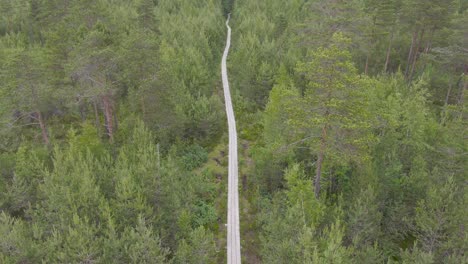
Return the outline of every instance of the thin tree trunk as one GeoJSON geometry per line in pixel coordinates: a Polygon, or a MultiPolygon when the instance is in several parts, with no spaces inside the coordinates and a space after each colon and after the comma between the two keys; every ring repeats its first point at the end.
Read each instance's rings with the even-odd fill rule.
{"type": "Polygon", "coordinates": [[[160,148],[160,144],[158,143],[156,144],[157,152],[157,165],[158,171],[160,170],[161,166],[161,161],[160,148]]]}
{"type": "Polygon", "coordinates": [[[36,111],[36,115],[38,119],[41,130],[42,138],[45,144],[48,145],[50,144],[50,142],[47,131],[46,126],[41,113],[40,111],[36,111]]]}
{"type": "Polygon", "coordinates": [[[447,106],[449,101],[449,99],[451,92],[452,88],[452,84],[450,82],[449,87],[449,88],[447,92],[444,105],[447,106]]]}
{"type": "MultiPolygon", "coordinates": [[[[41,113],[39,110],[35,110],[37,111],[32,114],[35,115],[39,123],[41,131],[43,142],[44,140],[45,145],[49,145],[50,143],[49,137],[47,132],[47,128],[46,127],[45,122],[41,113]]],[[[32,98],[38,98],[36,88],[33,84],[31,87],[32,98]]],[[[39,109],[39,105],[37,101],[34,102],[36,109],[39,109]]]]}
{"type": "Polygon", "coordinates": [[[410,71],[408,80],[410,80],[412,77],[415,67],[418,57],[418,55],[421,43],[422,43],[425,31],[423,28],[421,31],[420,37],[417,43],[416,48],[414,51],[412,65],[411,64],[411,69],[410,71]]]}
{"type": "Polygon", "coordinates": [[[110,142],[113,142],[113,135],[114,131],[113,122],[113,113],[112,104],[110,96],[110,92],[107,92],[102,98],[104,109],[104,117],[105,115],[107,133],[109,137],[110,142]]]}
{"type": "Polygon", "coordinates": [[[465,91],[468,87],[468,81],[466,76],[464,76],[464,83],[459,95],[458,102],[459,105],[463,105],[464,101],[464,95],[465,91]]]}
{"type": "Polygon", "coordinates": [[[431,43],[431,42],[429,39],[426,44],[426,46],[424,50],[424,53],[427,54],[428,54],[430,49],[431,43]]]}
{"type": "Polygon", "coordinates": [[[325,125],[322,130],[321,140],[319,153],[316,165],[316,173],[314,191],[316,198],[320,198],[319,197],[321,186],[321,182],[322,166],[325,154],[325,150],[327,141],[326,139],[327,135],[327,125],[325,125]]]}
{"type": "Polygon", "coordinates": [[[157,166],[157,171],[156,178],[157,184],[155,198],[155,203],[159,205],[159,201],[161,192],[161,159],[160,148],[160,144],[158,143],[156,144],[157,158],[156,164],[157,166]]]}
{"type": "Polygon", "coordinates": [[[432,40],[434,35],[435,29],[436,28],[432,28],[430,34],[430,36],[426,44],[425,50],[424,51],[426,54],[429,53],[432,47],[432,40]]]}
{"type": "Polygon", "coordinates": [[[79,108],[80,116],[83,122],[84,121],[86,120],[86,110],[88,109],[85,109],[86,105],[82,102],[79,103],[79,108]]]}
{"type": "Polygon", "coordinates": [[[392,30],[388,46],[386,55],[386,59],[384,67],[384,73],[386,73],[388,68],[388,65],[390,60],[390,56],[391,50],[393,39],[394,34],[393,30],[392,30]]]}
{"type": "Polygon", "coordinates": [[[415,43],[417,38],[418,31],[419,30],[415,29],[412,35],[412,41],[410,49],[408,56],[407,63],[405,71],[405,76],[408,76],[409,71],[413,55],[413,51],[415,43]]]}
{"type": "Polygon", "coordinates": [[[101,137],[101,128],[99,114],[98,112],[97,99],[94,99],[93,101],[93,105],[95,117],[95,124],[97,131],[98,138],[99,137],[101,137]]]}
{"type": "MultiPolygon", "coordinates": [[[[468,87],[468,79],[467,75],[468,71],[468,65],[464,65],[464,74],[462,75],[463,85],[460,91],[458,98],[458,105],[463,107],[464,101],[465,91],[468,87]]],[[[459,115],[460,120],[463,116],[463,110],[460,110],[459,115]]]]}

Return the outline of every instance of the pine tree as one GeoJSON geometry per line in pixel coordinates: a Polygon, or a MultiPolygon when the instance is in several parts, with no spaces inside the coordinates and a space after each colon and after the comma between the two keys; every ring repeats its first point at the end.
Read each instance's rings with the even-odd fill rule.
{"type": "Polygon", "coordinates": [[[349,59],[350,54],[345,47],[346,39],[340,34],[336,34],[329,47],[325,48],[320,48],[310,54],[311,60],[298,65],[297,71],[304,76],[306,83],[301,89],[301,97],[291,104],[296,106],[286,110],[291,114],[291,123],[303,138],[311,138],[310,143],[311,149],[316,157],[315,165],[316,169],[314,184],[315,194],[318,198],[321,188],[322,180],[322,170],[328,159],[333,160],[344,159],[344,152],[348,158],[354,157],[359,158],[359,154],[352,150],[365,147],[367,140],[365,132],[368,126],[364,107],[366,102],[364,92],[366,87],[363,82],[360,83],[357,77],[356,70],[349,59]]]}
{"type": "Polygon", "coordinates": [[[4,77],[10,77],[5,80],[7,90],[7,97],[2,97],[3,100],[9,100],[8,106],[13,102],[12,109],[8,109],[12,112],[19,111],[19,119],[24,120],[26,126],[31,125],[37,125],[40,129],[42,139],[45,145],[49,145],[50,138],[46,123],[46,116],[43,114],[48,110],[50,101],[54,99],[52,87],[47,78],[49,72],[47,51],[43,48],[37,47],[32,47],[25,49],[17,49],[12,55],[6,63],[4,77]],[[25,116],[33,120],[33,123],[27,123],[25,116]]]}
{"type": "Polygon", "coordinates": [[[420,246],[424,251],[434,256],[435,260],[445,262],[448,256],[452,255],[452,258],[458,257],[461,262],[463,253],[466,248],[466,239],[463,234],[461,218],[457,217],[458,212],[463,211],[461,204],[457,200],[461,198],[456,197],[458,192],[452,176],[441,186],[436,185],[429,189],[427,199],[419,201],[415,217],[415,235],[420,246]]]}
{"type": "Polygon", "coordinates": [[[372,247],[381,235],[380,226],[382,219],[382,213],[379,212],[379,206],[374,189],[370,185],[367,188],[362,190],[349,210],[349,215],[347,221],[347,230],[355,248],[359,249],[367,247],[372,247]]]}
{"type": "Polygon", "coordinates": [[[413,263],[418,264],[429,264],[434,263],[433,255],[430,253],[426,253],[417,248],[417,245],[415,244],[412,249],[408,249],[402,252],[402,263],[407,264],[413,263]]]}
{"type": "Polygon", "coordinates": [[[35,205],[38,200],[38,191],[37,189],[44,176],[44,168],[42,163],[34,151],[30,150],[25,146],[21,146],[16,153],[16,161],[14,174],[11,185],[6,193],[5,201],[2,207],[7,208],[11,215],[19,216],[23,216],[27,209],[35,205]]]}
{"type": "Polygon", "coordinates": [[[167,258],[169,251],[163,247],[162,248],[161,242],[157,236],[153,232],[151,227],[146,224],[143,218],[139,217],[138,220],[138,224],[133,228],[128,228],[123,234],[122,238],[121,238],[124,243],[123,251],[126,256],[123,260],[124,263],[168,263],[167,258]]]}
{"type": "Polygon", "coordinates": [[[179,242],[179,246],[175,255],[175,264],[190,263],[215,263],[216,249],[214,240],[213,235],[210,231],[205,230],[203,227],[199,227],[191,232],[187,241],[183,239],[179,242]]]}
{"type": "MultiPolygon", "coordinates": [[[[114,135],[117,124],[115,99],[116,89],[114,82],[116,72],[118,68],[115,41],[114,37],[104,23],[100,22],[92,23],[92,29],[87,32],[79,46],[74,49],[71,56],[73,58],[68,66],[70,75],[73,81],[77,83],[79,92],[74,95],[80,100],[94,102],[99,105],[102,105],[102,109],[105,120],[106,133],[112,143],[114,139],[114,135]]],[[[98,111],[95,104],[96,117],[98,111]]]]}
{"type": "Polygon", "coordinates": [[[37,241],[40,234],[39,230],[37,226],[33,229],[30,228],[26,222],[12,217],[1,211],[0,216],[0,262],[5,263],[32,262],[40,262],[43,254],[45,253],[37,241]]]}

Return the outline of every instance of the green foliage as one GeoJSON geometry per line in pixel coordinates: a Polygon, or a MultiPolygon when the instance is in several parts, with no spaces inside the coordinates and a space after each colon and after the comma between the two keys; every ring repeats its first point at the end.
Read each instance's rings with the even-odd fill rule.
{"type": "Polygon", "coordinates": [[[349,237],[355,247],[359,249],[367,247],[368,250],[373,250],[372,245],[377,241],[381,235],[380,227],[382,219],[382,214],[379,210],[379,204],[374,190],[370,185],[366,189],[362,190],[352,206],[348,209],[349,215],[347,221],[349,237]]]}
{"type": "Polygon", "coordinates": [[[35,205],[38,200],[38,192],[37,188],[40,182],[42,182],[44,175],[44,167],[36,152],[27,148],[26,146],[21,146],[18,150],[16,154],[15,171],[10,185],[9,185],[2,198],[3,203],[1,207],[6,209],[11,215],[23,215],[28,208],[35,205]]]}
{"type": "Polygon", "coordinates": [[[215,209],[211,204],[207,204],[204,202],[200,202],[195,206],[194,210],[194,214],[193,219],[194,224],[193,225],[197,227],[200,226],[208,226],[211,224],[215,223],[217,219],[217,215],[215,209]]]}
{"type": "Polygon", "coordinates": [[[414,263],[418,264],[429,263],[434,263],[433,256],[431,253],[426,253],[420,250],[414,245],[413,249],[411,250],[405,250],[402,254],[402,263],[406,264],[407,263],[414,263]]]}
{"type": "Polygon", "coordinates": [[[187,115],[188,121],[187,128],[185,132],[185,137],[188,138],[199,139],[201,144],[206,145],[213,144],[213,139],[216,139],[224,126],[222,122],[224,117],[218,110],[222,108],[221,102],[220,102],[218,97],[213,96],[209,98],[203,97],[196,98],[191,98],[188,105],[189,109],[184,109],[184,111],[187,115]]]}
{"type": "MultiPolygon", "coordinates": [[[[18,149],[15,174],[12,180],[10,190],[2,200],[2,206],[8,214],[3,213],[0,228],[2,235],[2,261],[9,262],[25,261],[36,262],[83,262],[87,261],[129,263],[162,263],[170,261],[169,248],[176,249],[176,238],[190,238],[193,247],[201,247],[192,258],[213,259],[215,250],[213,237],[209,231],[195,231],[190,235],[192,228],[210,226],[217,220],[217,215],[212,205],[211,190],[207,177],[197,177],[188,173],[184,167],[162,156],[156,147],[153,136],[140,120],[119,150],[116,160],[109,160],[108,150],[102,147],[97,139],[95,130],[86,128],[78,134],[70,130],[68,147],[54,147],[52,168],[45,167],[35,152],[28,151],[26,147],[18,149]],[[189,221],[186,229],[181,221],[180,229],[172,224],[185,215],[189,221]],[[24,217],[25,220],[16,219],[9,215],[24,217]],[[201,244],[197,241],[206,241],[201,244]]],[[[199,147],[191,148],[196,151],[204,150],[199,147]]]]}
{"type": "Polygon", "coordinates": [[[223,11],[225,16],[228,16],[226,15],[232,12],[230,11],[232,11],[235,0],[222,0],[222,5],[223,11]]]}
{"type": "Polygon", "coordinates": [[[304,177],[304,173],[301,169],[298,164],[294,164],[285,172],[285,178],[287,182],[287,186],[288,190],[286,193],[288,200],[291,205],[300,205],[303,211],[303,218],[306,223],[310,223],[314,226],[318,225],[324,216],[324,205],[318,200],[313,198],[313,193],[310,182],[304,177]]]}
{"type": "Polygon", "coordinates": [[[151,228],[146,225],[143,219],[140,216],[138,219],[138,223],[135,228],[125,230],[121,238],[122,242],[124,255],[128,257],[121,259],[122,263],[164,263],[168,262],[167,260],[168,250],[161,247],[161,242],[157,236],[155,236],[151,228]]]}
{"type": "Polygon", "coordinates": [[[76,147],[80,152],[84,154],[89,150],[95,157],[99,158],[106,155],[106,147],[100,139],[96,129],[92,124],[88,123],[83,123],[78,131],[70,130],[68,137],[68,141],[76,147]]]}
{"type": "Polygon", "coordinates": [[[182,154],[182,161],[185,165],[186,170],[192,170],[200,166],[205,163],[208,159],[208,154],[204,148],[198,145],[193,145],[184,149],[181,154],[182,154]]]}
{"type": "Polygon", "coordinates": [[[426,199],[419,201],[416,211],[415,220],[415,233],[419,246],[426,252],[432,253],[435,259],[443,260],[449,254],[453,258],[457,258],[461,261],[463,254],[462,252],[466,249],[466,238],[460,236],[460,227],[463,226],[462,220],[464,213],[461,197],[455,197],[459,193],[452,177],[450,177],[441,186],[437,183],[429,189],[426,199]]]}
{"type": "Polygon", "coordinates": [[[297,164],[287,170],[285,177],[287,181],[287,190],[276,195],[271,202],[271,204],[266,205],[261,215],[262,227],[263,225],[261,236],[263,260],[269,263],[328,263],[333,262],[342,263],[347,259],[348,249],[342,246],[342,242],[344,235],[344,231],[341,226],[339,220],[322,233],[320,228],[325,224],[326,205],[321,201],[316,199],[309,180],[305,179],[303,172],[297,164]]]}
{"type": "Polygon", "coordinates": [[[338,220],[327,229],[325,229],[325,233],[322,239],[322,243],[326,245],[322,252],[319,254],[318,259],[319,263],[349,263],[349,257],[351,254],[351,249],[347,248],[342,245],[342,241],[344,236],[344,230],[340,221],[338,220]]]}
{"type": "Polygon", "coordinates": [[[358,81],[355,69],[350,61],[350,54],[346,48],[348,40],[339,34],[335,34],[332,39],[329,47],[325,49],[320,48],[310,54],[311,61],[298,64],[298,73],[305,76],[307,86],[299,88],[301,95],[297,100],[292,102],[292,109],[286,109],[290,114],[289,122],[296,130],[300,139],[308,137],[313,137],[308,141],[317,154],[319,141],[323,139],[323,135],[319,136],[319,129],[325,128],[327,136],[327,145],[326,156],[338,160],[345,158],[360,158],[360,153],[355,150],[365,149],[368,142],[372,140],[365,130],[369,127],[366,109],[367,99],[365,95],[367,88],[365,81],[358,81]],[[337,139],[341,143],[334,143],[337,139]],[[344,133],[346,137],[342,138],[344,133]]]}
{"type": "Polygon", "coordinates": [[[467,75],[466,68],[467,1],[415,0],[313,0],[221,0],[184,1],[180,0],[67,0],[1,0],[0,11],[0,263],[216,263],[221,259],[222,221],[223,195],[219,196],[225,178],[202,168],[225,132],[225,118],[218,66],[225,40],[225,17],[231,12],[232,44],[228,65],[239,134],[246,141],[242,174],[241,206],[250,222],[242,232],[245,259],[270,263],[467,263],[466,206],[466,99],[467,75]]]}
{"type": "Polygon", "coordinates": [[[187,263],[215,263],[216,248],[214,241],[213,234],[206,230],[202,226],[193,230],[189,235],[188,240],[182,239],[179,243],[178,248],[176,252],[174,262],[178,264],[187,263]]]}
{"type": "MultiPolygon", "coordinates": [[[[464,188],[442,191],[447,195],[430,193],[442,187],[451,174],[454,182],[467,178],[459,173],[466,167],[458,159],[467,145],[458,141],[461,133],[456,117],[460,117],[464,108],[455,100],[455,94],[446,90],[449,82],[452,89],[455,71],[442,65],[443,57],[457,53],[434,49],[431,54],[431,45],[448,45],[433,35],[424,35],[418,48],[428,50],[420,57],[436,54],[440,60],[418,61],[426,66],[410,82],[396,69],[404,64],[406,54],[397,54],[392,45],[410,45],[401,30],[411,32],[400,20],[401,1],[329,2],[316,1],[305,5],[311,13],[300,16],[286,15],[287,24],[281,22],[285,15],[278,16],[276,37],[264,28],[256,39],[260,41],[265,33],[273,41],[281,41],[284,34],[301,45],[293,47],[285,41],[276,54],[293,51],[282,66],[270,62],[276,79],[263,115],[263,134],[253,152],[257,177],[265,197],[273,197],[267,211],[282,212],[268,217],[261,215],[263,258],[268,262],[287,259],[293,263],[347,261],[349,257],[360,263],[381,263],[397,259],[405,261],[462,262],[461,250],[466,232],[457,229],[461,213],[445,213],[436,219],[444,219],[438,229],[430,228],[431,215],[441,215],[431,210],[441,207],[446,212],[465,212],[459,206],[464,188]],[[309,235],[295,245],[274,243],[282,237],[292,237],[286,233],[279,234],[276,229],[290,230],[293,225],[286,215],[296,209],[298,220],[302,210],[277,193],[287,193],[290,200],[312,193],[311,183],[301,188],[294,187],[290,172],[283,173],[284,169],[298,162],[303,164],[303,180],[311,180],[323,137],[323,127],[327,127],[322,184],[325,191],[327,208],[341,208],[340,201],[344,200],[344,216],[325,217],[318,227],[295,232],[309,235]],[[322,245],[315,239],[314,233],[337,238],[329,246],[339,252],[337,256],[327,255],[327,246],[310,246],[316,250],[299,251],[298,247],[306,245],[322,245]],[[381,71],[386,57],[377,57],[379,52],[384,55],[387,49],[389,58],[387,71],[394,71],[393,75],[371,76],[381,71]],[[426,249],[423,241],[428,234],[439,237],[432,240],[438,249],[426,249]],[[437,100],[445,101],[448,105],[439,123],[437,100]],[[365,69],[361,58],[367,58],[367,71],[368,77],[358,74],[365,69]],[[289,31],[292,27],[300,28],[295,39],[289,31]],[[292,255],[299,255],[307,252],[307,258],[296,260],[292,255]],[[288,59],[301,62],[292,67],[288,59]],[[314,43],[304,51],[303,43],[314,43]],[[431,197],[439,197],[444,203],[433,201],[431,197]],[[447,71],[440,75],[441,68],[435,69],[435,64],[447,71]],[[294,55],[301,54],[307,55],[300,59],[294,55]],[[446,149],[452,149],[452,154],[447,154],[446,149]],[[418,245],[410,249],[416,240],[418,245]],[[452,209],[444,208],[449,203],[452,209]]],[[[436,10],[439,4],[450,6],[449,2],[427,5],[421,10],[422,27],[433,27],[435,32],[447,27],[445,15],[433,25],[423,16],[436,10]]],[[[264,9],[263,2],[255,5],[243,3],[243,8],[264,9]]],[[[275,21],[273,16],[263,15],[264,21],[275,21]]],[[[241,17],[240,26],[249,23],[249,19],[241,17]]],[[[456,59],[445,65],[454,65],[458,63],[456,59]]],[[[464,82],[459,79],[458,90],[464,82]]],[[[257,67],[256,74],[263,71],[257,67]]]]}
{"type": "MultiPolygon", "coordinates": [[[[23,221],[15,219],[4,212],[0,212],[0,260],[4,263],[15,263],[28,260],[35,261],[39,261],[42,254],[44,254],[43,250],[35,243],[35,239],[37,239],[37,233],[33,233],[33,230],[29,229],[23,221]]],[[[37,227],[33,229],[37,231],[37,227]]]]}
{"type": "Polygon", "coordinates": [[[286,208],[282,197],[275,197],[272,203],[265,212],[261,219],[262,221],[261,246],[261,250],[263,261],[270,263],[302,263],[303,258],[310,257],[310,252],[304,251],[303,247],[307,246],[313,249],[316,245],[316,241],[309,241],[312,239],[314,230],[310,230],[310,227],[304,226],[304,215],[299,204],[286,208]],[[302,233],[304,237],[297,235],[302,233]],[[303,243],[302,240],[308,243],[303,243]]]}

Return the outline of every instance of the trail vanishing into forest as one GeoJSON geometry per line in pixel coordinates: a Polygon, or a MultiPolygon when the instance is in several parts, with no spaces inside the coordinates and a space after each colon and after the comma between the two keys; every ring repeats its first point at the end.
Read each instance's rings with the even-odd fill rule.
{"type": "Polygon", "coordinates": [[[231,39],[231,28],[229,27],[230,13],[226,22],[227,32],[227,38],[226,45],[222,59],[222,80],[224,92],[227,118],[228,122],[229,136],[229,153],[228,176],[228,204],[227,209],[228,213],[227,234],[227,264],[236,264],[241,263],[240,244],[239,212],[238,183],[238,167],[237,136],[235,119],[230,92],[228,79],[226,62],[229,51],[231,39]]]}

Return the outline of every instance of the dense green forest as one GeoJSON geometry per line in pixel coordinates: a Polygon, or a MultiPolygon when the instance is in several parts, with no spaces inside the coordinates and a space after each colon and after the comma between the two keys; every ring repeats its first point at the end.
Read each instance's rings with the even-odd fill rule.
{"type": "Polygon", "coordinates": [[[0,263],[225,263],[226,240],[227,128],[219,67],[226,37],[225,18],[231,12],[232,44],[228,67],[239,136],[242,260],[248,263],[468,263],[467,116],[465,104],[468,85],[468,0],[58,0],[0,0],[0,263]]]}

